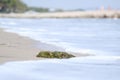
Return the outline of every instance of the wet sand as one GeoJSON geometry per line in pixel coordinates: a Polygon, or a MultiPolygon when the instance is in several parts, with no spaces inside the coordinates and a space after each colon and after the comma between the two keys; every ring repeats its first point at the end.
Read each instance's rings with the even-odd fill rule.
{"type": "Polygon", "coordinates": [[[19,61],[34,60],[40,60],[45,58],[37,58],[36,55],[41,51],[46,51],[44,50],[51,51],[64,51],[64,49],[60,47],[54,45],[43,43],[42,42],[33,40],[27,37],[21,36],[15,33],[7,32],[4,30],[6,29],[0,28],[0,64],[3,63],[13,61],[19,61]]]}
{"type": "Polygon", "coordinates": [[[36,56],[40,50],[40,49],[35,47],[35,46],[33,45],[37,43],[37,41],[35,41],[26,37],[22,37],[14,33],[5,32],[4,30],[0,28],[0,63],[3,63],[8,61],[12,61],[25,60],[36,60],[39,58],[36,58],[36,56]]]}
{"type": "MultiPolygon", "coordinates": [[[[4,30],[6,29],[0,28],[0,64],[3,63],[13,61],[20,61],[35,60],[40,60],[45,58],[37,58],[36,55],[41,51],[46,51],[44,50],[51,51],[66,51],[63,48],[53,45],[40,42],[41,41],[37,41],[30,39],[31,38],[21,36],[15,33],[7,32],[4,30]]],[[[85,56],[89,56],[89,54],[74,53],[70,52],[68,52],[76,56],[77,57],[85,56]]]]}

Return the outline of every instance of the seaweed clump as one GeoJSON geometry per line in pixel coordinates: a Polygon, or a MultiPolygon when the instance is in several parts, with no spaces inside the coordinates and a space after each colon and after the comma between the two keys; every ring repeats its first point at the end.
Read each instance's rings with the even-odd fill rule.
{"type": "Polygon", "coordinates": [[[75,57],[75,56],[66,52],[55,51],[51,52],[53,51],[41,51],[41,53],[40,51],[36,57],[49,58],[57,58],[61,59],[66,58],[70,58],[75,57]]]}

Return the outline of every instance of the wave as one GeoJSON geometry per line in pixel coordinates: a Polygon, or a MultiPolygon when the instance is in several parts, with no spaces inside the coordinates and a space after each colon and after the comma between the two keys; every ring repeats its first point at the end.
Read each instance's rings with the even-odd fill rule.
{"type": "Polygon", "coordinates": [[[81,80],[79,79],[86,80],[119,80],[120,78],[119,73],[120,75],[120,63],[115,60],[119,59],[120,59],[120,58],[112,57],[106,58],[105,56],[104,58],[102,57],[97,58],[93,57],[80,57],[80,58],[62,59],[51,59],[36,61],[30,61],[14,62],[10,62],[0,66],[0,80],[81,80]]]}
{"type": "Polygon", "coordinates": [[[111,55],[109,54],[115,55],[119,55],[119,37],[118,35],[120,34],[119,31],[119,20],[115,21],[110,19],[111,20],[91,19],[0,19],[0,23],[3,28],[7,28],[7,31],[16,33],[22,36],[25,36],[35,40],[40,41],[44,43],[52,44],[63,48],[67,51],[81,53],[85,54],[87,53],[95,55],[105,55],[103,54],[111,55]],[[117,27],[112,27],[115,26],[117,27]]]}

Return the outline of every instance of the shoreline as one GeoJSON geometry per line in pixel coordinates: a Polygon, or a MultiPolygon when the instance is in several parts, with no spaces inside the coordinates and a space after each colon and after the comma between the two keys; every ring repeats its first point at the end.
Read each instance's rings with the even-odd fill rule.
{"type": "Polygon", "coordinates": [[[3,18],[116,18],[114,19],[119,18],[120,18],[120,10],[98,10],[94,11],[74,11],[66,12],[68,11],[64,12],[56,12],[42,13],[28,13],[30,12],[26,13],[14,13],[4,14],[0,14],[0,17],[3,18]]]}
{"type": "Polygon", "coordinates": [[[14,33],[5,32],[3,28],[0,28],[0,38],[1,36],[0,43],[0,63],[8,62],[9,61],[13,61],[26,60],[30,60],[34,59],[32,60],[37,60],[36,56],[35,55],[41,50],[36,48],[35,49],[34,44],[37,42],[33,41],[35,40],[29,39],[25,37],[20,36],[14,33]]]}
{"type": "MultiPolygon", "coordinates": [[[[6,62],[17,61],[25,61],[32,60],[36,60],[47,59],[45,58],[40,58],[36,57],[39,52],[42,51],[61,51],[66,52],[64,48],[60,47],[59,46],[46,43],[44,43],[41,41],[34,40],[28,37],[22,36],[18,34],[13,32],[9,32],[5,31],[7,29],[3,28],[0,27],[0,39],[1,37],[0,42],[0,64],[2,64],[6,62]]],[[[95,55],[92,54],[88,54],[73,52],[67,52],[71,54],[72,54],[77,57],[93,56],[95,55]]]]}
{"type": "Polygon", "coordinates": [[[27,37],[21,36],[15,33],[7,32],[6,32],[4,28],[0,28],[0,39],[1,37],[0,42],[0,64],[7,62],[14,61],[19,61],[34,60],[40,60],[45,58],[37,58],[36,56],[40,51],[47,50],[60,50],[58,49],[62,50],[62,49],[56,46],[47,44],[45,43],[41,43],[43,42],[33,40],[27,37]],[[37,47],[36,45],[40,45],[42,47],[37,47]]]}

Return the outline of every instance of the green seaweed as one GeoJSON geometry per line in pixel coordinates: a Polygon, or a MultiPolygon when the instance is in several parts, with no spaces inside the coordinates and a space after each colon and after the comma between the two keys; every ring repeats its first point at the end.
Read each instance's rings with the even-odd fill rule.
{"type": "Polygon", "coordinates": [[[41,51],[41,53],[40,51],[36,57],[49,58],[57,58],[61,59],[66,58],[70,58],[75,57],[75,56],[66,52],[54,51],[41,51]]]}

